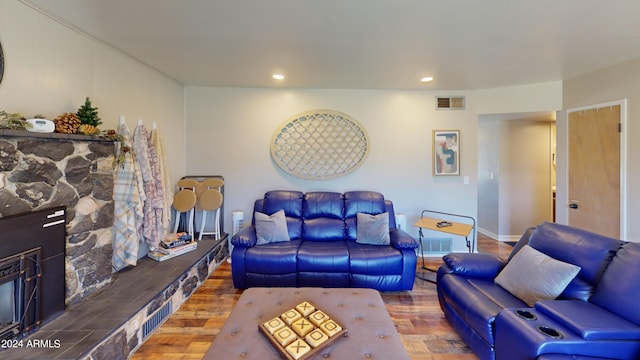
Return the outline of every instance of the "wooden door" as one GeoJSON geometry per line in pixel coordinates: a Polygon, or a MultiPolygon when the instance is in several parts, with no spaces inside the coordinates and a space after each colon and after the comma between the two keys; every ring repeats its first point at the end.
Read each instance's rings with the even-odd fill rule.
{"type": "Polygon", "coordinates": [[[583,110],[569,113],[568,127],[569,139],[569,152],[568,156],[569,170],[569,225],[619,239],[621,226],[620,210],[620,105],[616,105],[593,109],[583,110]]]}

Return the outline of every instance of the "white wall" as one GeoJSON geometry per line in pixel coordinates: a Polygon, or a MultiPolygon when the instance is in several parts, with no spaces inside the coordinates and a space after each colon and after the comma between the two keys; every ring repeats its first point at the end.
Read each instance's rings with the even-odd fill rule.
{"type": "MultiPolygon", "coordinates": [[[[627,175],[625,180],[627,191],[626,201],[627,207],[627,234],[626,239],[632,241],[640,241],[640,222],[634,220],[640,218],[640,188],[636,184],[640,183],[640,162],[637,161],[637,157],[640,152],[640,142],[634,140],[640,138],[640,123],[638,119],[640,115],[638,108],[640,101],[640,58],[603,69],[566,81],[563,86],[564,109],[570,109],[627,99],[627,127],[623,133],[627,140],[626,159],[627,175]]],[[[557,139],[558,163],[558,222],[567,223],[567,218],[567,156],[566,146],[567,142],[566,117],[564,112],[558,115],[557,139]]]]}
{"type": "MultiPolygon", "coordinates": [[[[406,214],[413,234],[418,234],[411,226],[419,217],[422,209],[431,209],[477,217],[477,145],[478,136],[476,106],[476,98],[480,97],[498,103],[494,98],[508,94],[509,98],[525,97],[530,100],[526,109],[548,110],[559,108],[560,100],[557,96],[560,82],[536,86],[535,97],[531,92],[531,87],[501,89],[491,89],[488,94],[481,91],[473,92],[391,91],[373,90],[311,90],[186,87],[187,149],[187,173],[191,175],[223,175],[225,179],[225,224],[230,224],[230,211],[243,210],[249,221],[254,200],[263,196],[265,191],[276,189],[292,189],[304,191],[325,190],[339,192],[364,189],[380,191],[395,204],[396,212],[406,214]],[[365,163],[354,172],[342,178],[325,181],[312,181],[295,178],[279,170],[270,157],[270,140],[273,133],[281,123],[297,113],[318,108],[332,109],[347,113],[364,125],[371,139],[371,151],[365,163]],[[445,177],[433,177],[431,166],[432,133],[433,129],[461,129],[461,176],[445,177]],[[435,110],[435,95],[466,95],[467,111],[449,111],[435,110]],[[462,184],[465,176],[469,177],[470,185],[462,184]],[[546,87],[548,91],[538,91],[546,87]]],[[[505,107],[508,112],[518,108],[510,105],[505,107]]]]}
{"type": "Polygon", "coordinates": [[[490,116],[480,116],[478,130],[478,144],[479,142],[478,154],[478,226],[482,233],[495,239],[499,239],[500,229],[500,152],[500,121],[494,119],[490,116]]]}
{"type": "Polygon", "coordinates": [[[164,138],[172,178],[176,179],[184,174],[184,89],[181,84],[118,51],[63,24],[16,0],[0,0],[0,40],[4,49],[5,63],[4,77],[0,86],[0,109],[11,113],[16,112],[28,117],[41,113],[51,119],[64,112],[74,112],[84,103],[85,97],[90,96],[93,106],[97,107],[102,121],[101,129],[117,128],[119,115],[124,115],[131,130],[135,127],[138,119],[142,119],[149,132],[154,121],[164,138]]]}

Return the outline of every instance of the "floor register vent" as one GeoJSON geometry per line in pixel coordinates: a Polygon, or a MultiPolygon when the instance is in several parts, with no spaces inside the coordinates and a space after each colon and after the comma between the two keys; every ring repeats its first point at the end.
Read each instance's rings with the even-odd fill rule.
{"type": "Polygon", "coordinates": [[[465,97],[461,96],[436,96],[436,109],[441,110],[465,110],[465,97]]]}
{"type": "Polygon", "coordinates": [[[422,240],[423,250],[425,254],[446,254],[452,252],[452,244],[453,238],[426,238],[422,240]]]}
{"type": "Polygon", "coordinates": [[[146,339],[171,313],[172,307],[172,301],[170,300],[161,308],[143,324],[143,339],[146,339]]]}

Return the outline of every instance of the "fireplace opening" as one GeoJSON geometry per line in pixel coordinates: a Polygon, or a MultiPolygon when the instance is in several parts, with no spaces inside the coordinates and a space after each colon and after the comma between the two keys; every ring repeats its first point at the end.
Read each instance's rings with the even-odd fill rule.
{"type": "Polygon", "coordinates": [[[40,324],[39,304],[40,298],[40,279],[42,275],[40,262],[41,258],[41,248],[36,248],[0,260],[0,340],[12,339],[28,333],[36,326],[40,324]]]}
{"type": "Polygon", "coordinates": [[[8,216],[0,218],[0,340],[6,340],[25,337],[65,311],[65,256],[66,210],[63,206],[55,208],[8,216]]]}

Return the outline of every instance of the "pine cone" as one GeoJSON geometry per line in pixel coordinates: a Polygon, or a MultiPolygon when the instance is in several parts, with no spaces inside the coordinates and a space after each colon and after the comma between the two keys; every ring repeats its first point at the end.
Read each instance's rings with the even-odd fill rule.
{"type": "Polygon", "coordinates": [[[92,125],[85,124],[81,124],[83,125],[80,125],[77,131],[78,133],[86,135],[94,135],[100,132],[100,130],[96,127],[92,125]]]}
{"type": "Polygon", "coordinates": [[[76,133],[81,123],[80,119],[73,113],[68,112],[60,115],[54,120],[55,126],[55,131],[60,133],[71,134],[76,133]]]}

